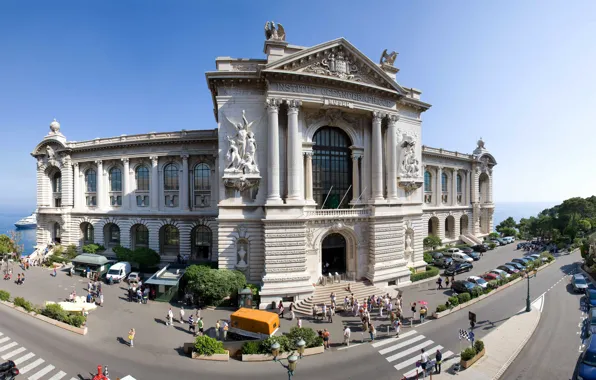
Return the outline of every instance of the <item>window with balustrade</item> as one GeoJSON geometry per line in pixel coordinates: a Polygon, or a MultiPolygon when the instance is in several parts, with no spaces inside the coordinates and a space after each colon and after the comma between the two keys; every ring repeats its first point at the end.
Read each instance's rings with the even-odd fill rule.
{"type": "Polygon", "coordinates": [[[429,171],[425,171],[424,176],[424,203],[428,204],[432,203],[432,175],[429,171]]]}
{"type": "Polygon", "coordinates": [[[122,206],[122,172],[120,168],[114,167],[109,170],[109,191],[110,205],[113,207],[117,207],[122,206]]]}
{"type": "Polygon", "coordinates": [[[86,206],[93,207],[97,206],[97,172],[93,169],[88,169],[85,173],[85,190],[86,206]]]}
{"type": "Polygon", "coordinates": [[[441,194],[442,203],[447,203],[448,199],[448,177],[446,173],[442,173],[441,178],[441,186],[442,196],[441,194]]]}
{"type": "Polygon", "coordinates": [[[461,175],[457,174],[456,179],[456,185],[457,197],[457,201],[460,205],[462,203],[463,199],[462,183],[462,179],[461,175]]]}
{"type": "Polygon", "coordinates": [[[60,171],[58,171],[52,175],[52,193],[53,207],[61,207],[62,189],[62,176],[60,171]]]}
{"type": "Polygon", "coordinates": [[[139,166],[135,171],[135,176],[136,188],[135,192],[136,198],[136,203],[138,207],[148,207],[150,203],[150,193],[149,195],[150,187],[150,182],[149,169],[144,166],[139,166]]]}
{"type": "Polygon", "coordinates": [[[178,207],[179,201],[179,172],[178,168],[175,164],[171,163],[166,165],[164,169],[164,187],[165,207],[178,207]]]}
{"type": "Polygon", "coordinates": [[[192,203],[192,207],[197,208],[210,207],[211,183],[210,185],[211,169],[206,163],[198,163],[195,167],[191,174],[191,183],[193,184],[191,188],[192,192],[191,197],[192,203]]]}

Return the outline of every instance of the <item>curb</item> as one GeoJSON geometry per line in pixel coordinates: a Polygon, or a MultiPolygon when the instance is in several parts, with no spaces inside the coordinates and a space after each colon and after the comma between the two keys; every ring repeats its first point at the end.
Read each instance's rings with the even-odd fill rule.
{"type": "Polygon", "coordinates": [[[55,326],[75,333],[81,335],[86,335],[88,332],[88,327],[83,327],[79,328],[74,326],[69,325],[63,322],[55,320],[40,314],[33,312],[29,312],[22,308],[14,305],[13,303],[5,301],[0,301],[0,303],[15,310],[33,317],[39,320],[50,324],[55,326]]]}
{"type": "Polygon", "coordinates": [[[400,291],[403,289],[405,289],[418,285],[433,281],[442,276],[440,274],[423,280],[412,282],[406,286],[400,287],[396,287],[396,290],[400,291]]]}

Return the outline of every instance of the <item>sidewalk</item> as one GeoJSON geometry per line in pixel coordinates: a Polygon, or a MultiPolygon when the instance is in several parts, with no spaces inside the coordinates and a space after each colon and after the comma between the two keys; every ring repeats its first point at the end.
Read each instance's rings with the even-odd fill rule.
{"type": "Polygon", "coordinates": [[[460,361],[459,355],[445,359],[442,366],[443,370],[440,375],[433,375],[433,380],[449,379],[456,378],[462,380],[498,380],[521,351],[529,340],[538,325],[544,301],[544,293],[532,303],[532,310],[529,312],[521,311],[500,326],[494,331],[488,334],[483,341],[486,349],[486,354],[471,367],[460,372],[453,372],[453,366],[460,361]]]}

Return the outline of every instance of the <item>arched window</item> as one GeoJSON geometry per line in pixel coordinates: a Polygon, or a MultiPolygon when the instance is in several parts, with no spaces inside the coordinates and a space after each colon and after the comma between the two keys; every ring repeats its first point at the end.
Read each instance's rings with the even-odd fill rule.
{"type": "Polygon", "coordinates": [[[81,224],[81,229],[82,235],[83,245],[91,244],[94,243],[94,230],[93,226],[89,223],[85,222],[81,224]]]}
{"type": "Polygon", "coordinates": [[[56,207],[61,207],[61,202],[62,182],[62,178],[61,173],[62,172],[58,171],[52,177],[53,206],[56,207]]]}
{"type": "Polygon", "coordinates": [[[339,128],[325,126],[319,129],[313,137],[313,196],[319,207],[332,209],[335,208],[344,208],[348,206],[352,198],[352,175],[351,142],[347,134],[339,128]]]}
{"type": "Polygon", "coordinates": [[[179,254],[179,244],[180,246],[179,237],[179,230],[174,226],[169,224],[162,227],[160,231],[160,240],[161,254],[170,256],[174,256],[179,254]]]}
{"type": "Polygon", "coordinates": [[[118,168],[111,168],[109,172],[109,176],[110,190],[112,192],[118,192],[122,191],[122,173],[120,169],[118,168]]]}
{"type": "Polygon", "coordinates": [[[458,174],[456,178],[457,178],[457,192],[460,193],[462,192],[462,179],[461,175],[458,174]]]}
{"type": "Polygon", "coordinates": [[[149,169],[144,166],[138,166],[135,172],[136,186],[136,202],[138,207],[148,207],[150,203],[149,198],[150,183],[149,182],[149,169]]]}
{"type": "Polygon", "coordinates": [[[120,245],[120,230],[119,226],[114,223],[108,223],[104,228],[104,234],[105,234],[104,238],[106,247],[115,247],[119,245],[120,245]]]}
{"type": "Polygon", "coordinates": [[[427,192],[431,192],[432,190],[432,175],[429,171],[425,171],[424,176],[424,191],[427,192]]]}
{"type": "Polygon", "coordinates": [[[95,169],[88,169],[85,173],[86,205],[89,206],[97,206],[96,194],[97,182],[97,177],[95,169]]]}
{"type": "Polygon", "coordinates": [[[53,226],[53,241],[56,243],[61,243],[61,228],[60,224],[56,222],[53,226]]]}
{"type": "Polygon", "coordinates": [[[179,188],[179,175],[177,166],[173,164],[167,164],[164,169],[164,187],[165,207],[177,207],[178,205],[179,196],[178,192],[179,188]]]}
{"type": "Polygon", "coordinates": [[[132,227],[132,245],[133,249],[144,247],[148,247],[149,241],[149,232],[147,226],[140,224],[138,224],[132,227]]]}
{"type": "Polygon", "coordinates": [[[192,199],[193,201],[193,207],[201,208],[202,207],[210,207],[210,190],[211,192],[210,179],[211,171],[209,166],[204,163],[200,163],[195,166],[193,173],[193,189],[192,187],[193,193],[192,199]]]}
{"type": "Polygon", "coordinates": [[[139,166],[136,170],[135,174],[136,182],[136,190],[139,191],[148,191],[150,190],[149,179],[149,171],[147,167],[143,166],[139,166]]]}
{"type": "Polygon", "coordinates": [[[442,173],[441,178],[441,182],[442,192],[447,192],[448,190],[448,177],[446,173],[442,173]]]}
{"type": "Polygon", "coordinates": [[[191,260],[209,260],[211,256],[212,248],[212,231],[207,226],[201,225],[195,228],[191,237],[192,238],[191,245],[191,260]]]}

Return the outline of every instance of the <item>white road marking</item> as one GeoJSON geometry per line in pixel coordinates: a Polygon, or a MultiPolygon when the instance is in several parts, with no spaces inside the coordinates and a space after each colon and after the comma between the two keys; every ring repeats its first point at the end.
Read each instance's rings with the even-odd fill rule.
{"type": "Polygon", "coordinates": [[[55,375],[48,380],[59,380],[66,375],[66,373],[62,371],[59,372],[55,375]]]}
{"type": "Polygon", "coordinates": [[[5,360],[6,360],[24,351],[25,351],[25,349],[24,347],[20,347],[20,348],[14,350],[2,356],[2,359],[5,360]]]}
{"type": "Polygon", "coordinates": [[[351,345],[338,348],[337,350],[344,350],[355,347],[365,344],[366,343],[357,343],[355,344],[351,344],[351,345]]]}
{"type": "Polygon", "coordinates": [[[37,360],[33,362],[21,369],[20,370],[20,374],[24,374],[31,370],[32,369],[44,363],[44,360],[42,359],[37,359],[37,360]]]}
{"type": "Polygon", "coordinates": [[[433,341],[429,340],[428,339],[427,341],[400,352],[394,355],[385,358],[388,362],[392,362],[401,358],[417,352],[421,349],[434,343],[433,341]]]}
{"type": "Polygon", "coordinates": [[[35,354],[31,353],[29,353],[25,355],[15,360],[14,359],[15,364],[19,365],[20,364],[31,358],[35,356],[35,354]]]}
{"type": "Polygon", "coordinates": [[[400,333],[400,337],[395,337],[381,341],[372,344],[372,347],[376,348],[390,343],[393,343],[401,339],[417,333],[414,329],[410,331],[404,333],[400,333]]]}
{"type": "MultiPolygon", "coordinates": [[[[400,363],[394,366],[395,369],[399,371],[400,370],[416,363],[420,358],[418,355],[406,361],[400,363]]],[[[442,349],[443,347],[439,345],[429,350],[426,351],[429,352],[433,352],[437,350],[438,349],[442,349]]]]}
{"type": "Polygon", "coordinates": [[[383,355],[409,345],[420,340],[425,339],[425,336],[421,335],[420,335],[411,339],[392,346],[379,351],[380,354],[383,355]]]}
{"type": "Polygon", "coordinates": [[[39,371],[35,374],[28,378],[30,380],[37,380],[51,371],[55,368],[53,365],[49,365],[39,371]]]}
{"type": "MultiPolygon", "coordinates": [[[[409,372],[405,373],[403,376],[408,379],[417,375],[417,369],[414,369],[409,372]]],[[[449,358],[454,355],[453,352],[449,351],[448,351],[444,353],[443,354],[443,358],[449,358]]],[[[421,371],[422,370],[418,369],[418,373],[421,373],[421,371]]]]}
{"type": "Polygon", "coordinates": [[[0,348],[0,352],[4,351],[8,349],[17,345],[19,344],[15,342],[11,342],[13,343],[10,343],[1,347],[0,348]]]}
{"type": "Polygon", "coordinates": [[[10,340],[10,339],[9,337],[5,337],[0,339],[0,343],[3,343],[10,340]]]}

